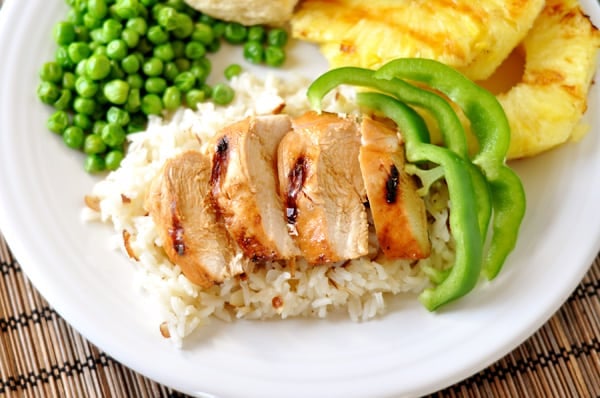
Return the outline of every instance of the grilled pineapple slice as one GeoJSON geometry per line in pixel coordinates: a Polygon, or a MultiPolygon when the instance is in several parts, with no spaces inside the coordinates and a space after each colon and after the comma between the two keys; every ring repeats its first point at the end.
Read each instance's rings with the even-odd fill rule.
{"type": "Polygon", "coordinates": [[[587,94],[595,71],[600,45],[600,32],[583,12],[575,0],[548,0],[545,7],[521,45],[521,49],[525,56],[525,65],[522,79],[508,91],[497,96],[507,115],[512,131],[511,143],[508,158],[517,158],[535,155],[561,144],[576,136],[580,128],[578,124],[587,107],[587,94]]]}
{"type": "Polygon", "coordinates": [[[292,35],[299,39],[320,43],[322,52],[332,67],[352,65],[370,68],[375,68],[392,59],[403,57],[416,57],[433,58],[456,68],[475,80],[488,78],[518,43],[524,38],[544,4],[544,0],[483,0],[479,1],[457,0],[374,0],[366,2],[359,0],[303,0],[291,19],[292,35]]]}

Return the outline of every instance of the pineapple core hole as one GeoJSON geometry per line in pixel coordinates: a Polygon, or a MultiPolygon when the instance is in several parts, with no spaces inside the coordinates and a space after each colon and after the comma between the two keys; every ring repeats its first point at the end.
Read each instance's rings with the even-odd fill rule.
{"type": "Polygon", "coordinates": [[[485,80],[476,82],[481,86],[495,95],[507,92],[521,81],[524,73],[526,57],[522,46],[517,46],[489,78],[485,80]]]}

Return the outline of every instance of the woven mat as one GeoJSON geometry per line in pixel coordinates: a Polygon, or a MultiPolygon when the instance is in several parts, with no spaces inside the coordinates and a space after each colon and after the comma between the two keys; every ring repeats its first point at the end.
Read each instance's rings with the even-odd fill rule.
{"type": "MultiPolygon", "coordinates": [[[[156,383],[125,367],[87,341],[66,323],[42,297],[31,284],[12,255],[5,241],[0,234],[0,397],[184,397],[179,393],[156,383]]],[[[600,397],[600,302],[598,294],[600,287],[600,257],[598,257],[581,283],[560,310],[533,336],[511,353],[483,371],[457,384],[437,393],[432,397],[600,397]]]]}

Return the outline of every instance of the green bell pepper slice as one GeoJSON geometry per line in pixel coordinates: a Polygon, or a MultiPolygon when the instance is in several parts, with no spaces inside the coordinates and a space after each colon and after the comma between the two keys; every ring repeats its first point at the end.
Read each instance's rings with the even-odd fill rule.
{"type": "Polygon", "coordinates": [[[503,109],[496,97],[470,80],[459,72],[437,61],[418,58],[409,58],[390,61],[375,72],[374,77],[391,81],[399,78],[421,82],[445,94],[461,108],[471,123],[471,127],[479,143],[479,149],[473,158],[473,163],[480,167],[489,182],[493,206],[493,233],[484,264],[483,273],[490,281],[498,275],[508,255],[514,250],[520,227],[526,211],[526,195],[520,179],[516,173],[506,165],[506,156],[510,143],[510,127],[503,109]]]}

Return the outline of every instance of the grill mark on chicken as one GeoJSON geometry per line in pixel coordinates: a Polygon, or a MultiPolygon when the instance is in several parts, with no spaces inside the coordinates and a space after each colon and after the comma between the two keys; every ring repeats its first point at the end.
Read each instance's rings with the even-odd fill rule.
{"type": "Polygon", "coordinates": [[[170,206],[172,228],[168,228],[168,232],[171,239],[172,245],[175,251],[179,256],[183,256],[186,251],[184,236],[184,228],[178,215],[177,208],[177,202],[174,200],[172,200],[170,206]]]}
{"type": "Polygon", "coordinates": [[[224,136],[217,141],[214,155],[210,180],[211,193],[214,198],[219,193],[220,189],[220,182],[222,178],[226,172],[227,168],[227,164],[229,159],[229,138],[226,136],[224,136]]]}
{"type": "Polygon", "coordinates": [[[296,161],[294,166],[288,175],[288,187],[286,197],[286,215],[288,224],[295,224],[298,216],[297,198],[302,189],[306,180],[308,162],[305,156],[300,156],[296,161]]]}
{"type": "Polygon", "coordinates": [[[385,185],[385,189],[386,203],[391,204],[395,203],[397,199],[399,180],[400,176],[397,168],[393,163],[390,168],[390,172],[387,180],[385,185]]]}

